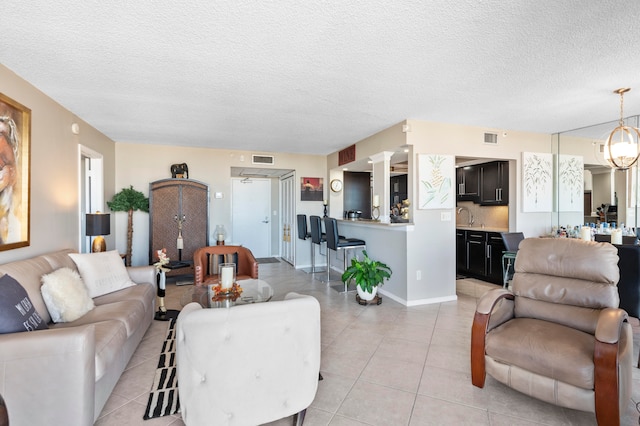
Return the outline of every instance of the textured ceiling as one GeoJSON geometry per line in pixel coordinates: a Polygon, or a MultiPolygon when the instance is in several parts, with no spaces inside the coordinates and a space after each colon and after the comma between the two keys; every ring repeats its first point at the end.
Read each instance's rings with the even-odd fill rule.
{"type": "Polygon", "coordinates": [[[310,2],[288,0],[271,2],[236,0],[188,1],[184,0],[130,1],[17,1],[3,7],[0,62],[116,141],[242,149],[256,151],[328,154],[408,118],[488,127],[500,129],[551,133],[616,119],[619,112],[619,99],[611,92],[622,85],[634,88],[625,98],[626,115],[640,114],[640,30],[640,4],[633,0],[539,1],[470,0],[446,1],[331,0],[310,2]]]}

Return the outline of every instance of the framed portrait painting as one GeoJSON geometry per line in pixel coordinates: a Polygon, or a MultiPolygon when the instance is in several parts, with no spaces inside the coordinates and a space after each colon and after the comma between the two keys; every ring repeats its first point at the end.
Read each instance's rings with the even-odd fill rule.
{"type": "Polygon", "coordinates": [[[302,177],[300,182],[301,186],[301,201],[323,201],[323,196],[324,192],[323,185],[323,178],[313,177],[302,177]]]}
{"type": "Polygon", "coordinates": [[[0,251],[24,247],[30,245],[30,148],[31,110],[1,93],[0,94],[0,251]]]}

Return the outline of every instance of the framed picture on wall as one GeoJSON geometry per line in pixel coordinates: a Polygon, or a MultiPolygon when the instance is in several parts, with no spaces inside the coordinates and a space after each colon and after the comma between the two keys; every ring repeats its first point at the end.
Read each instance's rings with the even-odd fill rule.
{"type": "MultiPolygon", "coordinates": [[[[559,154],[558,177],[558,200],[560,212],[580,212],[584,210],[584,165],[582,156],[567,155],[559,154]]],[[[590,211],[584,214],[590,214],[590,211]]]]}
{"type": "Polygon", "coordinates": [[[0,94],[0,250],[8,250],[28,246],[30,242],[30,148],[31,110],[1,93],[0,94]]]}
{"type": "Polygon", "coordinates": [[[313,177],[301,177],[301,201],[323,201],[323,196],[324,192],[323,185],[323,178],[313,177]]]}
{"type": "Polygon", "coordinates": [[[522,166],[523,205],[522,212],[552,212],[552,207],[553,183],[552,177],[553,167],[553,154],[549,153],[538,153],[522,152],[523,159],[522,166]]]}
{"type": "Polygon", "coordinates": [[[419,209],[444,209],[453,208],[455,196],[453,190],[452,180],[455,173],[454,156],[447,155],[427,154],[418,154],[419,188],[418,186],[419,209]]]}

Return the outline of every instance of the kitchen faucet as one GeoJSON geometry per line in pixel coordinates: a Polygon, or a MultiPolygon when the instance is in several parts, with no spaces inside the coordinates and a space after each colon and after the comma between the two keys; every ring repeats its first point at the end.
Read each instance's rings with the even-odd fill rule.
{"type": "Polygon", "coordinates": [[[459,214],[463,211],[466,211],[468,214],[468,226],[469,226],[473,225],[474,221],[474,217],[470,210],[466,207],[458,207],[457,210],[457,214],[459,214]]]}

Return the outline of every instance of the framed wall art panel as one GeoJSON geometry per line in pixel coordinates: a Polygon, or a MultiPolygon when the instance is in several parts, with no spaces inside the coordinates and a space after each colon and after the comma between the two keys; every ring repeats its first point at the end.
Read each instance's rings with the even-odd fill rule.
{"type": "Polygon", "coordinates": [[[0,92],[0,251],[29,246],[30,242],[30,151],[31,110],[0,92]]]}
{"type": "Polygon", "coordinates": [[[522,182],[523,190],[523,212],[552,212],[553,182],[552,176],[553,168],[553,154],[549,153],[535,153],[523,152],[522,182]]]}
{"type": "Polygon", "coordinates": [[[449,155],[423,154],[418,154],[419,179],[418,198],[419,200],[418,209],[444,209],[453,208],[455,199],[452,182],[455,171],[454,157],[449,155]]]}

